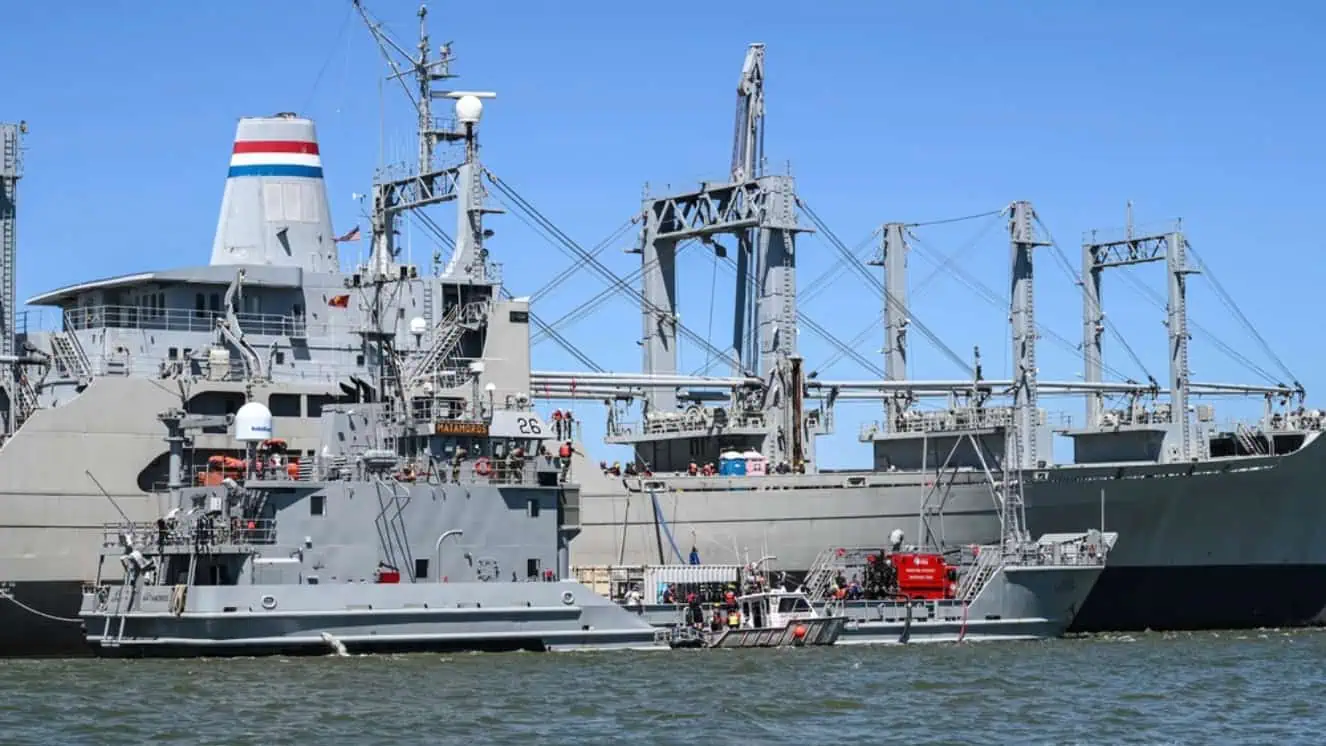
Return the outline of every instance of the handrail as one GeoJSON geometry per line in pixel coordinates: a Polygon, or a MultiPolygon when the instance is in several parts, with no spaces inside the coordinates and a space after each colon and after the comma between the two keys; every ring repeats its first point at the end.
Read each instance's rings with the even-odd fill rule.
{"type": "Polygon", "coordinates": [[[131,536],[135,548],[145,553],[201,547],[248,545],[269,545],[276,542],[277,526],[275,519],[234,517],[228,522],[216,519],[199,523],[200,516],[187,516],[181,520],[169,521],[163,531],[153,524],[115,522],[103,524],[103,548],[121,547],[121,536],[131,536]]]}
{"type": "MultiPolygon", "coordinates": [[[[69,331],[111,328],[213,333],[218,319],[225,319],[226,315],[219,311],[190,309],[176,307],[156,308],[109,304],[68,308],[63,314],[64,328],[69,331]]],[[[307,336],[307,327],[304,317],[291,314],[237,313],[236,318],[246,335],[300,337],[307,336]]]]}

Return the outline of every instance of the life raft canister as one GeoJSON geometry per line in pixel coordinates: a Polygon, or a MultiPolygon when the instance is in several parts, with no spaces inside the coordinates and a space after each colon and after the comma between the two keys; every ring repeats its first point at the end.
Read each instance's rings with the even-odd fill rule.
{"type": "Polygon", "coordinates": [[[487,457],[481,457],[476,461],[475,468],[475,472],[481,476],[486,476],[490,474],[491,470],[490,462],[487,457]]]}

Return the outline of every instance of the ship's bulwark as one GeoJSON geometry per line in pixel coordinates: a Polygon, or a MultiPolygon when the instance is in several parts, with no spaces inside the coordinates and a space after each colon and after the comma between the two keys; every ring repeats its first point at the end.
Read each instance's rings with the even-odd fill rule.
{"type": "MultiPolygon", "coordinates": [[[[1028,475],[1025,493],[1029,531],[1034,534],[1083,531],[1101,525],[1104,490],[1104,528],[1120,533],[1106,569],[1074,624],[1074,632],[1273,627],[1319,623],[1326,609],[1326,502],[1318,492],[1326,481],[1325,446],[1318,437],[1287,456],[1231,459],[1184,464],[1054,468],[1028,475]]],[[[658,492],[658,502],[665,524],[683,557],[694,544],[705,562],[748,561],[775,554],[777,567],[798,574],[809,568],[820,551],[839,546],[882,545],[893,528],[901,528],[911,540],[918,535],[916,516],[925,490],[918,474],[870,474],[871,479],[891,486],[658,492]]],[[[677,562],[666,530],[655,531],[653,502],[648,494],[632,493],[628,509],[621,480],[586,478],[582,498],[582,534],[572,542],[572,565],[657,564],[662,542],[665,562],[677,562]]],[[[990,489],[980,483],[953,488],[945,504],[943,526],[949,544],[997,542],[999,526],[990,489]]]]}

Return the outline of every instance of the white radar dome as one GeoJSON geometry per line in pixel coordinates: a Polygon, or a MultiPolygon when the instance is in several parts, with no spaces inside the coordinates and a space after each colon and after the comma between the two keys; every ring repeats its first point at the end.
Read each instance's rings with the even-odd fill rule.
{"type": "Polygon", "coordinates": [[[273,434],[273,421],[271,411],[265,406],[256,402],[249,402],[242,406],[234,416],[235,439],[242,442],[259,442],[271,438],[273,434]]]}
{"type": "Polygon", "coordinates": [[[410,333],[417,336],[422,335],[427,331],[427,321],[421,317],[415,317],[410,320],[409,325],[410,333]]]}
{"type": "Polygon", "coordinates": [[[460,122],[470,124],[477,123],[482,115],[483,105],[481,101],[478,97],[470,95],[460,96],[455,105],[456,116],[460,122]]]}

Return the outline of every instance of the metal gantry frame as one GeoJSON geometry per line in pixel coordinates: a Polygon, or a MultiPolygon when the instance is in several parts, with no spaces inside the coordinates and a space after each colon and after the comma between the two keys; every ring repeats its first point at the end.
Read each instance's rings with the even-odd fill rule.
{"type": "MultiPolygon", "coordinates": [[[[673,375],[677,373],[677,333],[676,254],[679,241],[697,237],[721,255],[727,250],[712,239],[719,234],[736,235],[737,269],[731,361],[734,375],[751,374],[765,378],[797,353],[795,250],[796,234],[810,230],[797,224],[795,186],[791,175],[765,175],[763,165],[764,113],[764,44],[752,44],[748,49],[738,86],[732,169],[728,183],[703,183],[698,191],[658,197],[646,197],[643,204],[644,224],[640,241],[642,284],[643,368],[646,375],[673,375]]],[[[651,408],[669,412],[677,407],[675,391],[658,388],[648,394],[651,408]]]]}
{"type": "MultiPolygon", "coordinates": [[[[1084,299],[1083,335],[1084,381],[1097,384],[1103,378],[1103,337],[1105,318],[1101,297],[1101,277],[1104,269],[1165,261],[1168,291],[1166,321],[1169,346],[1169,395],[1172,423],[1177,426],[1179,457],[1186,461],[1196,456],[1189,409],[1189,396],[1192,390],[1189,371],[1189,339],[1186,288],[1188,275],[1198,272],[1186,264],[1186,239],[1177,221],[1170,230],[1134,236],[1130,216],[1125,236],[1117,240],[1102,241],[1086,240],[1082,248],[1082,283],[1084,299]]],[[[1089,394],[1087,408],[1087,428],[1100,427],[1103,413],[1103,395],[1089,394]]]]}

